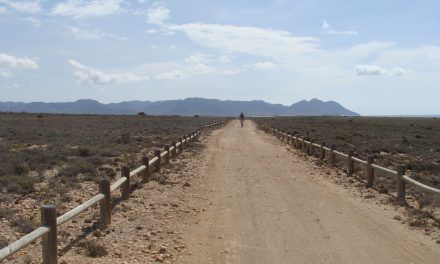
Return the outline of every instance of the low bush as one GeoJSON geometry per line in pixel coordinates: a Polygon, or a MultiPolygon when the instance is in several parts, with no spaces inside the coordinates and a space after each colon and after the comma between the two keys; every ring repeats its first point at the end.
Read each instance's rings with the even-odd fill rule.
{"type": "Polygon", "coordinates": [[[16,228],[21,232],[25,234],[27,234],[31,232],[37,228],[38,226],[37,224],[32,221],[28,219],[25,219],[17,215],[14,215],[16,216],[11,219],[10,220],[11,226],[15,227],[16,228]]]}
{"type": "Polygon", "coordinates": [[[78,152],[79,156],[84,157],[88,157],[90,154],[90,149],[84,146],[80,146],[79,148],[78,146],[78,152]]]}
{"type": "Polygon", "coordinates": [[[28,173],[29,173],[30,170],[28,164],[26,163],[19,163],[21,164],[17,164],[13,165],[13,168],[14,174],[19,175],[24,175],[28,173]]]}
{"type": "Polygon", "coordinates": [[[92,258],[102,257],[108,255],[108,251],[107,251],[106,247],[96,241],[90,240],[78,244],[82,250],[84,250],[85,255],[92,258]]]}
{"type": "Polygon", "coordinates": [[[79,158],[72,161],[67,165],[62,168],[59,173],[59,176],[64,177],[76,178],[80,173],[83,174],[94,174],[95,172],[96,165],[88,160],[84,158],[79,158]]]}
{"type": "Polygon", "coordinates": [[[131,140],[131,136],[130,133],[123,133],[121,136],[121,138],[120,143],[125,144],[129,144],[131,140]]]}

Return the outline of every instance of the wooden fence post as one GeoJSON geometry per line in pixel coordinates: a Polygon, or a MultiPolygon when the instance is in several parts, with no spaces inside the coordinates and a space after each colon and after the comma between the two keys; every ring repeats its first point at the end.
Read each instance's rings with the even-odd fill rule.
{"type": "Polygon", "coordinates": [[[155,156],[156,156],[158,160],[156,161],[155,172],[160,172],[161,168],[161,153],[160,149],[156,149],[155,152],[155,156]]]}
{"type": "Polygon", "coordinates": [[[374,184],[374,169],[372,166],[372,165],[374,162],[374,156],[370,155],[368,155],[367,158],[366,173],[367,171],[367,182],[366,187],[371,188],[374,184]]]}
{"type": "Polygon", "coordinates": [[[403,176],[405,173],[405,169],[404,165],[398,165],[397,168],[397,179],[396,177],[397,183],[397,200],[404,203],[405,201],[405,182],[403,178],[403,176]]]}
{"type": "Polygon", "coordinates": [[[198,131],[196,131],[198,130],[194,131],[194,140],[195,142],[198,138],[198,131]]]}
{"type": "Polygon", "coordinates": [[[111,197],[110,186],[110,182],[109,178],[105,177],[104,177],[100,179],[99,184],[99,189],[100,193],[104,195],[104,200],[103,198],[100,202],[100,225],[101,229],[104,229],[108,227],[111,223],[111,197]]]}
{"type": "Polygon", "coordinates": [[[188,134],[187,137],[187,142],[188,142],[187,146],[189,146],[189,144],[191,141],[191,134],[188,134]]]}
{"type": "Polygon", "coordinates": [[[123,167],[122,165],[121,177],[126,177],[127,179],[124,183],[121,188],[121,194],[122,200],[128,200],[130,196],[130,170],[129,166],[125,165],[123,167]]]}
{"type": "Polygon", "coordinates": [[[353,175],[354,169],[354,162],[352,158],[354,154],[354,150],[352,149],[351,148],[348,152],[347,163],[347,176],[351,177],[353,175]]]}
{"type": "Polygon", "coordinates": [[[335,145],[333,144],[331,145],[330,158],[330,164],[333,166],[335,166],[336,159],[335,154],[335,145]]]}
{"type": "Polygon", "coordinates": [[[43,235],[42,240],[42,256],[44,264],[55,264],[58,262],[57,243],[57,224],[56,205],[41,205],[41,224],[49,228],[49,232],[43,235]]]}
{"type": "Polygon", "coordinates": [[[320,148],[320,159],[323,160],[325,159],[325,151],[324,146],[325,148],[325,144],[326,143],[322,142],[320,148]]]}
{"type": "Polygon", "coordinates": [[[173,150],[171,152],[171,157],[174,158],[177,156],[176,151],[176,141],[173,140],[171,144],[172,144],[173,150]]]}
{"type": "Polygon", "coordinates": [[[179,152],[182,153],[183,151],[183,140],[181,136],[179,139],[180,144],[179,147],[179,152]]]}
{"type": "Polygon", "coordinates": [[[147,183],[145,182],[149,182],[150,171],[149,162],[149,158],[147,156],[143,156],[142,159],[142,166],[143,164],[146,168],[143,173],[142,176],[142,182],[147,183]]]}
{"type": "Polygon", "coordinates": [[[164,146],[164,150],[166,151],[165,158],[165,164],[168,164],[170,160],[170,147],[168,144],[164,146]]]}
{"type": "Polygon", "coordinates": [[[309,156],[313,156],[314,154],[314,144],[313,146],[314,141],[312,139],[309,144],[308,154],[309,156]]]}

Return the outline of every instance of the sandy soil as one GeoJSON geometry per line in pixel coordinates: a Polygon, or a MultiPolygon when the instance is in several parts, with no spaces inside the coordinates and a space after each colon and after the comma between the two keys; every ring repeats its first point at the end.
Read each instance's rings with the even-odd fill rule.
{"type": "Polygon", "coordinates": [[[206,181],[199,190],[205,192],[210,205],[191,226],[187,225],[182,239],[187,242],[192,254],[184,256],[179,260],[185,263],[438,263],[440,256],[440,247],[429,237],[395,220],[397,209],[371,200],[365,201],[355,196],[343,186],[333,184],[325,171],[314,166],[312,161],[304,161],[304,157],[288,149],[273,138],[257,130],[254,124],[248,121],[244,128],[240,128],[238,122],[233,121],[225,128],[214,132],[207,145],[205,165],[206,181]]]}

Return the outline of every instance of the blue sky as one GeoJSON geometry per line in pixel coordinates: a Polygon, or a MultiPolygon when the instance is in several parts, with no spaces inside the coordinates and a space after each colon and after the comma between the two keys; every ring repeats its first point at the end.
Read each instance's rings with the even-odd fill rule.
{"type": "Polygon", "coordinates": [[[174,1],[74,0],[50,1],[27,0],[23,1],[0,0],[0,101],[71,101],[88,98],[107,103],[131,100],[157,100],[196,97],[242,100],[256,99],[289,105],[299,100],[315,98],[337,101],[350,109],[365,115],[440,114],[440,1],[383,0],[361,1],[338,0],[334,1],[222,1],[178,0],[174,1]]]}

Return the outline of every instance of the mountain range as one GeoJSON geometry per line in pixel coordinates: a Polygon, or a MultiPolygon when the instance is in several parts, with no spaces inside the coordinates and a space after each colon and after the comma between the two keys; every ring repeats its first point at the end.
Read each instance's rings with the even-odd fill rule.
{"type": "Polygon", "coordinates": [[[114,114],[118,115],[127,114],[136,114],[142,112],[148,115],[183,115],[187,116],[198,115],[235,116],[242,112],[249,116],[296,116],[300,115],[311,116],[329,115],[344,116],[356,116],[360,115],[347,109],[338,103],[333,101],[322,101],[318,99],[313,99],[309,101],[305,100],[300,101],[289,106],[268,103],[260,100],[248,101],[219,100],[215,99],[195,98],[187,98],[180,100],[150,101],[130,101],[115,103],[104,104],[95,100],[87,99],[83,99],[72,102],[51,103],[39,102],[24,103],[22,102],[0,102],[0,112],[18,112],[41,113],[85,114],[114,114]]]}

